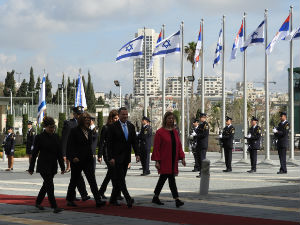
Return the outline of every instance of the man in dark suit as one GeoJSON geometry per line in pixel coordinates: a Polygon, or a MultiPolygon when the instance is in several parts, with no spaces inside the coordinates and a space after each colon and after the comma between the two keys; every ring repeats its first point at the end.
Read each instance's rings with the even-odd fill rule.
{"type": "Polygon", "coordinates": [[[29,159],[29,165],[32,157],[32,153],[34,144],[35,134],[36,136],[34,129],[32,127],[33,122],[32,121],[28,121],[28,128],[26,140],[26,154],[28,155],[29,159]]]}
{"type": "MultiPolygon", "coordinates": [[[[64,121],[64,124],[62,132],[62,146],[63,156],[65,161],[67,165],[66,172],[70,172],[70,161],[67,159],[66,154],[68,146],[68,140],[70,133],[71,129],[77,127],[78,123],[77,121],[80,114],[81,115],[83,112],[83,107],[81,106],[77,106],[79,107],[73,107],[73,119],[68,120],[64,121]]],[[[90,199],[86,190],[86,187],[85,182],[82,176],[83,175],[81,175],[78,180],[77,187],[83,201],[90,199]]],[[[76,197],[76,191],[73,197],[73,201],[78,200],[76,197]]]]}
{"type": "Polygon", "coordinates": [[[285,112],[280,112],[280,119],[281,121],[276,128],[273,129],[273,132],[277,141],[277,147],[280,163],[280,168],[279,172],[276,173],[278,174],[285,174],[287,173],[286,160],[286,153],[288,146],[288,138],[289,130],[290,128],[289,123],[287,120],[287,116],[285,112]]]}
{"type": "Polygon", "coordinates": [[[7,155],[8,159],[8,168],[4,171],[12,171],[13,169],[14,159],[15,139],[16,137],[14,133],[13,132],[13,127],[7,127],[7,132],[8,132],[2,144],[2,146],[4,150],[3,152],[7,155]]]}
{"type": "Polygon", "coordinates": [[[151,143],[152,139],[152,128],[150,125],[150,119],[145,116],[142,119],[142,127],[140,132],[138,136],[138,138],[140,145],[141,162],[143,170],[142,176],[146,176],[150,174],[149,166],[150,160],[151,143]]]}
{"type": "Polygon", "coordinates": [[[95,170],[96,168],[96,149],[98,142],[98,127],[95,126],[95,119],[93,116],[91,119],[91,124],[90,128],[92,132],[92,149],[93,153],[94,165],[95,170]]]}
{"type": "Polygon", "coordinates": [[[117,198],[119,194],[119,190],[121,190],[127,202],[128,208],[131,208],[135,200],[129,195],[126,185],[125,179],[128,167],[128,165],[131,161],[131,151],[132,147],[136,156],[136,161],[139,162],[140,158],[138,151],[136,134],[134,125],[128,121],[128,112],[125,107],[121,107],[118,111],[119,115],[119,120],[112,124],[108,129],[108,159],[112,167],[113,179],[112,178],[113,185],[113,189],[111,194],[110,203],[115,205],[119,205],[117,198]]]}
{"type": "Polygon", "coordinates": [[[223,172],[231,172],[232,170],[231,164],[232,160],[232,152],[233,144],[235,129],[232,125],[232,118],[226,116],[226,127],[223,128],[223,130],[222,134],[219,135],[219,137],[222,143],[224,149],[225,157],[226,170],[223,170],[223,172]]]}
{"type": "Polygon", "coordinates": [[[248,173],[252,173],[256,172],[257,156],[257,150],[261,149],[260,148],[261,134],[261,130],[260,126],[257,125],[258,121],[258,119],[257,118],[253,116],[251,120],[251,126],[248,131],[248,136],[244,138],[248,140],[248,150],[250,154],[251,166],[251,170],[247,171],[248,173]]]}
{"type": "Polygon", "coordinates": [[[208,146],[209,129],[209,125],[206,121],[206,119],[207,115],[204,113],[200,113],[200,124],[197,128],[195,132],[196,132],[196,139],[197,143],[196,148],[196,155],[199,166],[200,171],[198,176],[196,177],[200,178],[201,176],[201,172],[202,162],[205,158],[206,160],[206,154],[208,146]]]}

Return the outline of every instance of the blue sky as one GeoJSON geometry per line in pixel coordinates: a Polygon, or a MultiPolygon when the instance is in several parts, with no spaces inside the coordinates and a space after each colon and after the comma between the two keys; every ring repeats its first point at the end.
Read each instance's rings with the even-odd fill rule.
{"type": "MultiPolygon", "coordinates": [[[[180,21],[184,21],[185,27],[184,42],[196,41],[199,30],[199,24],[202,17],[205,22],[204,32],[205,50],[205,74],[209,76],[220,75],[220,67],[213,70],[212,65],[214,53],[221,24],[222,14],[226,15],[225,41],[226,47],[226,85],[228,89],[235,87],[235,82],[242,80],[242,56],[239,52],[236,62],[229,62],[230,53],[234,38],[240,26],[243,12],[247,13],[246,29],[248,34],[254,30],[263,19],[265,7],[269,9],[268,25],[268,35],[270,41],[288,15],[290,5],[294,5],[293,26],[300,26],[300,5],[298,0],[254,0],[250,1],[244,0],[183,0],[154,0],[150,1],[142,0],[20,0],[1,1],[0,2],[1,18],[0,23],[0,80],[4,81],[7,71],[14,69],[18,72],[22,72],[21,79],[26,78],[28,81],[30,65],[34,68],[35,76],[41,75],[44,67],[49,74],[55,90],[62,77],[62,73],[73,78],[77,77],[79,67],[85,75],[90,69],[95,91],[107,91],[119,92],[113,84],[114,79],[120,80],[125,93],[132,93],[132,61],[115,63],[115,59],[118,49],[125,43],[133,38],[137,29],[143,27],[152,28],[159,32],[162,24],[166,24],[166,36],[179,30],[180,21]]],[[[276,81],[277,85],[270,85],[271,91],[287,91],[287,69],[289,65],[289,42],[280,41],[276,46],[269,59],[269,66],[270,80],[276,81]]],[[[264,78],[264,46],[254,46],[247,49],[248,66],[247,70],[248,80],[262,82],[264,78]]],[[[166,58],[166,75],[180,75],[179,55],[166,58]]],[[[300,66],[300,41],[294,41],[294,66],[300,66]]],[[[191,65],[185,61],[185,75],[191,75],[191,65]]],[[[200,73],[200,67],[196,71],[196,79],[200,73]]]]}

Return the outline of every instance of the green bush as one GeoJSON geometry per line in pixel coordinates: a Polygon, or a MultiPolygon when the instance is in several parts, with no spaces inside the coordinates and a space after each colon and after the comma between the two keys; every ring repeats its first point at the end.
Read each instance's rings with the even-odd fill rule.
{"type": "Polygon", "coordinates": [[[27,136],[28,126],[28,114],[23,114],[22,125],[22,131],[23,139],[23,143],[26,143],[27,136]]]}
{"type": "Polygon", "coordinates": [[[58,126],[57,132],[60,138],[62,135],[63,126],[65,119],[66,121],[66,114],[64,113],[59,113],[59,117],[58,126]]]}

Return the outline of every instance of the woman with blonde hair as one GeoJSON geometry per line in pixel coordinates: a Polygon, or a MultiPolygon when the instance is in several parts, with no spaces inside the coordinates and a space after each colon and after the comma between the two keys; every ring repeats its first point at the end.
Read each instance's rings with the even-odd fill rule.
{"type": "Polygon", "coordinates": [[[179,207],[185,204],[179,199],[178,191],[176,184],[175,177],[178,173],[178,161],[181,160],[183,165],[186,166],[185,157],[177,130],[176,130],[174,122],[174,114],[171,112],[166,112],[163,119],[163,125],[155,134],[153,150],[151,160],[156,161],[155,166],[157,169],[160,176],[154,191],[154,196],[151,202],[159,205],[163,205],[159,198],[159,195],[163,187],[166,180],[168,179],[170,188],[172,195],[175,200],[176,207],[179,207]]]}

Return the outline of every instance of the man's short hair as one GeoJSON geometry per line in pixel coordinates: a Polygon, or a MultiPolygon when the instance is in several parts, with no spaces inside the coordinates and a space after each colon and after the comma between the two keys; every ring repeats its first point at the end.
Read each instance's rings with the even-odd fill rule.
{"type": "Polygon", "coordinates": [[[122,110],[126,110],[127,112],[127,108],[125,107],[121,107],[120,109],[119,107],[118,114],[120,114],[122,110]]]}

